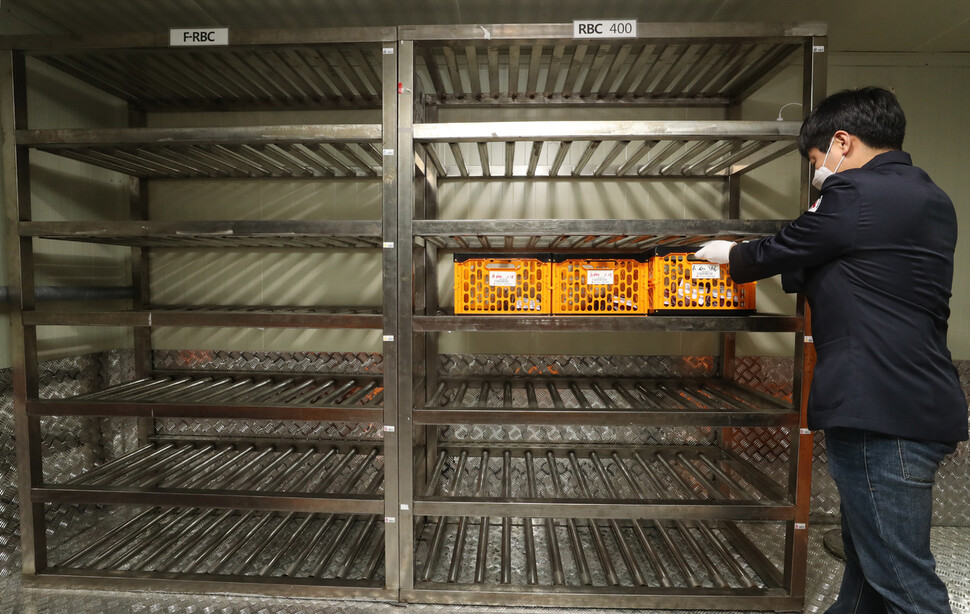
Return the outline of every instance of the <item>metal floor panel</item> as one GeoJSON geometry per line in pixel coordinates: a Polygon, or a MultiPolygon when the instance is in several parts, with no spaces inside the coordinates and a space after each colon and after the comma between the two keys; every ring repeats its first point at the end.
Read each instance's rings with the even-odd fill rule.
{"type": "MultiPolygon", "coordinates": [[[[0,614],[27,612],[31,614],[120,614],[153,612],[207,614],[297,614],[323,612],[338,614],[369,614],[383,612],[407,612],[417,614],[432,614],[457,612],[461,614],[504,614],[512,612],[526,612],[530,614],[605,614],[615,610],[544,608],[518,608],[413,604],[405,606],[385,603],[359,601],[259,598],[245,596],[184,594],[150,592],[138,593],[41,589],[22,589],[19,573],[0,579],[0,614]]],[[[954,614],[970,614],[970,528],[937,527],[933,529],[932,537],[940,574],[948,585],[954,614]]],[[[818,525],[810,528],[810,546],[805,613],[812,614],[822,612],[835,600],[843,564],[827,552],[823,545],[823,537],[831,525],[818,525]]]]}

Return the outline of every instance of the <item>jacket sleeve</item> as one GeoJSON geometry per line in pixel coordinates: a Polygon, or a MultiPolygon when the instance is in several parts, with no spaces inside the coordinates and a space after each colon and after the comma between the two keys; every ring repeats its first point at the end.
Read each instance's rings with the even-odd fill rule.
{"type": "Polygon", "coordinates": [[[730,252],[730,275],[736,282],[745,283],[785,273],[785,291],[797,291],[802,285],[800,271],[821,265],[842,255],[851,249],[855,240],[858,212],[859,189],[844,173],[831,176],[826,182],[821,196],[817,204],[786,226],[774,236],[738,244],[730,252]]]}
{"type": "Polygon", "coordinates": [[[785,293],[794,293],[803,292],[805,286],[804,269],[799,269],[792,272],[782,273],[781,277],[782,281],[782,288],[785,293]]]}

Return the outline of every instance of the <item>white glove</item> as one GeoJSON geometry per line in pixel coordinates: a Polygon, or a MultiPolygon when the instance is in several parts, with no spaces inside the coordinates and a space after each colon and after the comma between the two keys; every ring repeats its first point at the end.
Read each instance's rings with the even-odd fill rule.
{"type": "Polygon", "coordinates": [[[695,253],[695,258],[718,264],[728,264],[730,250],[735,246],[734,242],[723,240],[714,240],[706,243],[695,253]]]}

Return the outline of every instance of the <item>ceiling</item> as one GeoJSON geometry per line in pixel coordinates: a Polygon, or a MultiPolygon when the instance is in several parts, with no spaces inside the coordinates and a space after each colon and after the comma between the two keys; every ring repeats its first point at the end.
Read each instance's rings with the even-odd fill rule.
{"type": "Polygon", "coordinates": [[[153,31],[175,27],[226,27],[240,29],[271,29],[406,25],[410,24],[567,23],[575,19],[635,18],[642,22],[823,21],[829,24],[829,46],[831,51],[900,52],[970,52],[970,3],[966,0],[931,0],[923,3],[910,0],[431,0],[0,0],[0,34],[98,34],[153,31]]]}

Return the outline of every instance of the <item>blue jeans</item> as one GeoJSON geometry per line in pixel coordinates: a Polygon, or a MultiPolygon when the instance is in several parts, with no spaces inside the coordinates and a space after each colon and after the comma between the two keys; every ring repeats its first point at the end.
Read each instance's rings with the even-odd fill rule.
{"type": "Polygon", "coordinates": [[[956,443],[917,441],[848,428],[835,428],[824,431],[829,471],[835,482],[841,498],[842,533],[846,556],[846,564],[837,601],[828,609],[827,614],[910,613],[939,614],[951,612],[946,587],[937,574],[935,560],[930,549],[930,533],[935,475],[942,459],[956,449],[956,443]]]}

